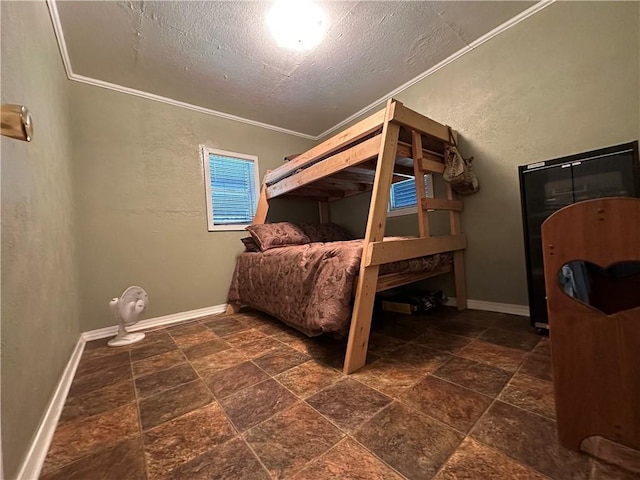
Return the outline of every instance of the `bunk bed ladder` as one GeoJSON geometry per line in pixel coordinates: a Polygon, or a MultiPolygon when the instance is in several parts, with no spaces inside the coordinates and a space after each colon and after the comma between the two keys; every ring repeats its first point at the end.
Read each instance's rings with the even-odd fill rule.
{"type": "MultiPolygon", "coordinates": [[[[430,173],[437,173],[442,174],[444,170],[444,162],[431,158],[423,158],[422,138],[420,132],[412,131],[412,150],[414,173],[416,189],[418,223],[420,237],[430,237],[430,231],[428,214],[429,210],[448,210],[450,235],[461,235],[461,212],[463,208],[463,202],[456,199],[450,184],[446,182],[446,191],[447,199],[427,198],[425,192],[424,175],[430,173]]],[[[454,272],[456,295],[456,303],[458,311],[467,309],[466,282],[463,250],[456,250],[453,254],[454,272]]],[[[450,132],[455,136],[457,132],[450,132]]]]}

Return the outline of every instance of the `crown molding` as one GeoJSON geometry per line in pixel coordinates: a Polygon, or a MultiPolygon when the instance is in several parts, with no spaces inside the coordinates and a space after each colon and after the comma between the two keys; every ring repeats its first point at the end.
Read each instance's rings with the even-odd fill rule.
{"type": "Polygon", "coordinates": [[[56,37],[63,63],[68,79],[74,81],[91,85],[167,104],[201,113],[266,129],[311,140],[317,140],[319,137],[252,120],[199,106],[128,87],[77,74],[73,72],[64,34],[58,13],[56,0],[45,0],[49,9],[56,37]]]}
{"type": "Polygon", "coordinates": [[[322,133],[315,136],[225,113],[143,91],[73,73],[69,55],[57,7],[56,0],[45,0],[48,6],[60,52],[68,79],[79,82],[163,103],[209,115],[311,140],[317,141],[338,130],[370,110],[382,104],[392,97],[400,93],[493,38],[554,3],[557,0],[542,0],[477,39],[439,63],[350,116],[322,133]]]}
{"type": "Polygon", "coordinates": [[[290,130],[280,127],[252,120],[213,110],[173,99],[131,88],[68,72],[69,79],[75,81],[131,95],[171,105],[209,115],[233,121],[290,135],[312,140],[316,140],[320,137],[314,137],[314,136],[290,130]]]}
{"type": "Polygon", "coordinates": [[[46,0],[53,26],[56,38],[59,48],[65,70],[68,78],[71,80],[72,71],[70,59],[66,45],[57,7],[55,0],[46,0]]]}
{"type": "Polygon", "coordinates": [[[353,121],[370,110],[384,103],[389,99],[409,88],[415,84],[433,74],[442,68],[468,53],[491,39],[504,32],[557,1],[555,0],[542,0],[480,37],[437,64],[394,90],[385,95],[319,135],[314,139],[318,140],[332,133],[353,121]]]}

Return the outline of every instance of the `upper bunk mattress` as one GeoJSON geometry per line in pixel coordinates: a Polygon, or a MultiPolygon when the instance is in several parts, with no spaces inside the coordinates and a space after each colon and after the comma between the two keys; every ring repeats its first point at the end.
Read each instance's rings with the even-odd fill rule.
{"type": "MultiPolygon", "coordinates": [[[[348,332],[351,315],[354,279],[358,274],[362,252],[363,239],[348,241],[316,243],[276,248],[256,253],[243,253],[238,257],[228,296],[229,303],[245,305],[264,311],[310,336],[328,333],[344,336],[348,332]]],[[[452,253],[443,253],[429,256],[381,265],[380,274],[403,272],[432,271],[452,262],[452,253]]]]}

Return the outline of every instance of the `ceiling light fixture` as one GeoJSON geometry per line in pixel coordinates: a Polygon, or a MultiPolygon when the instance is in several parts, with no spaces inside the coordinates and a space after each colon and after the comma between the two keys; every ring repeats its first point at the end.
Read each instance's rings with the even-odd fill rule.
{"type": "Polygon", "coordinates": [[[278,46],[293,50],[308,50],[319,44],[327,29],[328,21],[321,8],[315,3],[309,0],[278,0],[272,6],[267,16],[267,23],[269,28],[276,40],[278,46]]]}

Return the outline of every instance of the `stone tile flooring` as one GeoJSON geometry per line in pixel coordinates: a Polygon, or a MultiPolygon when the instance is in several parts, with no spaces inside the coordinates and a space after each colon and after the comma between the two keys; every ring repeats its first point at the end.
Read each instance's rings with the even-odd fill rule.
{"type": "Polygon", "coordinates": [[[248,310],[233,316],[214,316],[148,333],[144,341],[131,347],[107,348],[105,339],[87,344],[40,477],[48,480],[87,479],[429,479],[636,479],[639,475],[562,448],[557,442],[549,340],[533,333],[526,318],[476,311],[459,312],[445,307],[427,316],[380,315],[373,324],[368,366],[348,377],[340,372],[346,343],[322,337],[310,339],[263,314],[248,310]]]}

